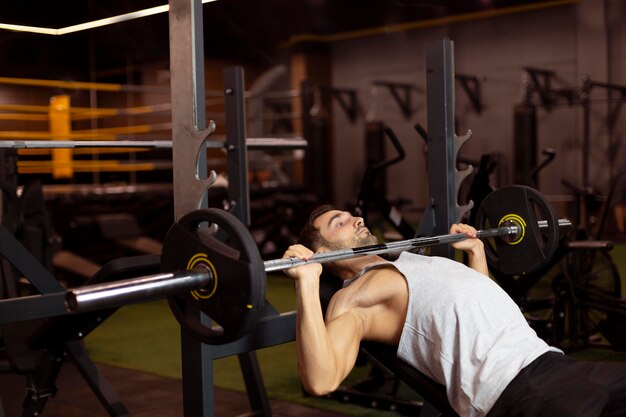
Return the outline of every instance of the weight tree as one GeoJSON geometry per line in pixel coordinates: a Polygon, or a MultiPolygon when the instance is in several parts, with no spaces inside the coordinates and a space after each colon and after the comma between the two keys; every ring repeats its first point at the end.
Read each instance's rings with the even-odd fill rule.
{"type": "MultiPolygon", "coordinates": [[[[456,164],[459,149],[471,136],[471,131],[461,137],[456,136],[454,117],[455,106],[454,45],[450,38],[428,43],[426,49],[427,112],[428,120],[428,160],[429,204],[426,209],[418,234],[427,236],[446,233],[451,225],[459,221],[464,213],[472,208],[473,203],[460,207],[457,200],[460,184],[472,171],[471,166],[461,172],[457,171],[456,164]]],[[[453,248],[442,246],[433,249],[432,255],[444,256],[452,259],[454,255],[453,248]]]]}

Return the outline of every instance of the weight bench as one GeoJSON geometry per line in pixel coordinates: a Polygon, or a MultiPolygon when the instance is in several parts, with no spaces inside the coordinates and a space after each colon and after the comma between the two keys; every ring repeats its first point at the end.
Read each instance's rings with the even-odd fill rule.
{"type": "MultiPolygon", "coordinates": [[[[120,213],[113,213],[86,215],[77,216],[74,220],[74,236],[80,236],[87,235],[94,241],[102,245],[114,245],[118,251],[122,253],[139,254],[160,254],[162,250],[162,243],[143,234],[135,216],[131,214],[122,212],[120,213]]],[[[69,246],[79,245],[83,242],[74,238],[67,237],[70,242],[69,246]]]]}
{"type": "MultiPolygon", "coordinates": [[[[390,396],[371,396],[369,386],[362,390],[363,384],[357,384],[351,387],[342,386],[335,392],[328,397],[349,403],[351,399],[359,398],[358,403],[372,407],[398,411],[406,415],[412,415],[419,408],[419,417],[459,417],[448,402],[445,387],[431,379],[404,361],[397,357],[397,347],[377,342],[363,341],[360,346],[361,352],[372,364],[379,371],[402,381],[423,398],[424,402],[420,404],[396,399],[390,396]]],[[[324,315],[332,295],[343,286],[343,281],[323,271],[320,283],[320,298],[324,315]]]]}
{"type": "MultiPolygon", "coordinates": [[[[27,346],[33,351],[43,352],[42,359],[33,370],[27,373],[27,384],[23,407],[23,417],[40,415],[48,399],[55,396],[57,389],[55,383],[66,357],[71,359],[81,375],[90,387],[109,415],[118,417],[130,415],[112,388],[86,353],[80,341],[117,310],[116,308],[102,310],[73,315],[53,317],[45,320],[26,339],[27,346]]],[[[89,280],[86,284],[95,284],[119,280],[137,276],[158,273],[160,268],[160,255],[144,255],[117,259],[108,263],[89,280]]]]}
{"type": "Polygon", "coordinates": [[[437,416],[448,417],[458,417],[458,415],[452,408],[448,401],[445,387],[429,378],[410,365],[398,358],[396,354],[397,347],[375,342],[362,342],[361,347],[375,366],[383,367],[405,383],[424,399],[419,417],[433,417],[437,416]]]}

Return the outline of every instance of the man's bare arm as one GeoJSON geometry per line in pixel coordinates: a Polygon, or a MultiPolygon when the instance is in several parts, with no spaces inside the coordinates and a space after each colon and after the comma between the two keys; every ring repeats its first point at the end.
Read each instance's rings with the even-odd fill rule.
{"type": "MultiPolygon", "coordinates": [[[[297,304],[296,342],[299,372],[305,389],[313,395],[323,395],[335,390],[352,369],[355,363],[363,330],[358,317],[351,312],[347,312],[331,320],[327,325],[324,321],[319,294],[319,279],[321,272],[321,264],[310,264],[285,271],[288,275],[295,279],[297,304]]],[[[294,256],[305,259],[311,256],[312,252],[298,244],[288,249],[284,256],[294,256]]]]}
{"type": "Polygon", "coordinates": [[[488,267],[483,243],[480,239],[476,238],[476,229],[466,224],[453,224],[450,229],[450,233],[464,233],[469,237],[466,240],[453,244],[454,248],[464,251],[468,256],[468,266],[477,271],[489,277],[488,267]]]}
{"type": "Polygon", "coordinates": [[[489,272],[484,249],[484,244],[479,239],[474,250],[468,253],[468,266],[477,271],[489,277],[489,272]]]}

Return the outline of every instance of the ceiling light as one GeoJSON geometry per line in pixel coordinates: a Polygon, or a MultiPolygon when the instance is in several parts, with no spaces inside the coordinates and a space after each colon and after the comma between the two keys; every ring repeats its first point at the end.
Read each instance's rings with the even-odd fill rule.
{"type": "MultiPolygon", "coordinates": [[[[56,29],[19,25],[0,23],[0,29],[14,31],[26,32],[49,35],[62,35],[109,25],[162,13],[169,11],[169,5],[163,5],[111,17],[56,29]]],[[[215,1],[217,0],[201,0],[202,4],[215,1]]]]}

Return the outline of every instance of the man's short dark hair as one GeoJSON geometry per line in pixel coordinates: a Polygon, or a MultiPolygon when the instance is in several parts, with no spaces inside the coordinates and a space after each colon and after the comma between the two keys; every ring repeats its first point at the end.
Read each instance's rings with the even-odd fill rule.
{"type": "Polygon", "coordinates": [[[327,212],[336,209],[331,205],[325,204],[314,209],[311,213],[307,222],[303,228],[299,236],[298,243],[314,251],[316,251],[322,246],[328,242],[321,236],[320,230],[314,226],[314,223],[317,218],[327,212]]]}

